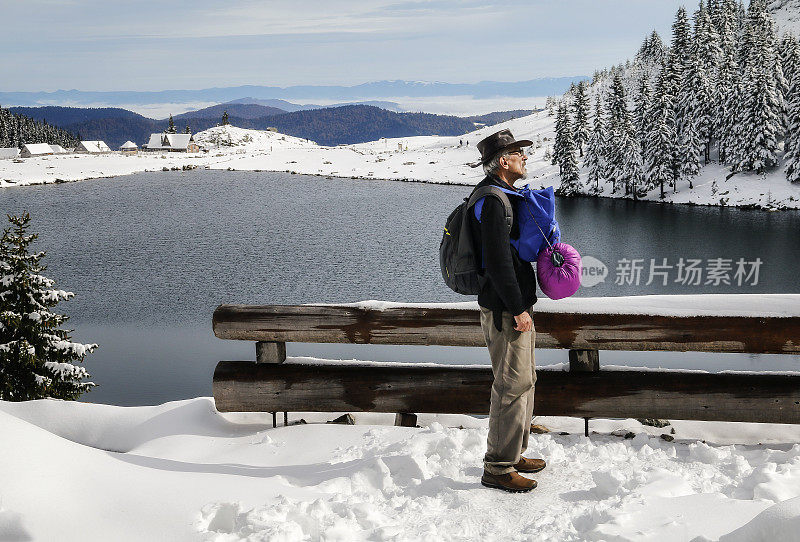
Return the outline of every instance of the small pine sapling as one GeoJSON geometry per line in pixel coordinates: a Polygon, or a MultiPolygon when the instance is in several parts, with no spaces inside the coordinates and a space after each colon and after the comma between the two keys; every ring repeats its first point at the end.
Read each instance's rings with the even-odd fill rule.
{"type": "Polygon", "coordinates": [[[51,311],[59,302],[73,297],[74,293],[53,289],[55,281],[40,274],[46,269],[40,263],[46,252],[30,253],[30,246],[38,235],[28,233],[30,215],[25,213],[20,216],[7,216],[12,226],[4,229],[0,245],[0,400],[19,401],[45,398],[76,399],[97,384],[84,380],[90,376],[85,368],[72,362],[82,362],[86,354],[93,351],[98,345],[72,342],[68,330],[60,328],[69,317],[51,311]]]}

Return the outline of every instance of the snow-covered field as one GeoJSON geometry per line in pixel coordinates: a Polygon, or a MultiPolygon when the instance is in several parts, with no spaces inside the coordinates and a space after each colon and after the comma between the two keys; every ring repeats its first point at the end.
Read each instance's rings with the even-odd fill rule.
{"type": "MultiPolygon", "coordinates": [[[[230,126],[216,127],[194,135],[197,142],[216,147],[208,153],[194,154],[168,153],[141,153],[137,156],[107,155],[72,155],[31,158],[20,161],[0,160],[0,187],[79,180],[193,166],[210,169],[254,171],[284,171],[321,176],[385,179],[472,185],[484,178],[481,169],[468,166],[480,156],[474,145],[484,137],[502,128],[510,128],[517,139],[532,139],[536,144],[528,161],[528,181],[534,188],[560,184],[557,168],[544,159],[545,150],[552,145],[554,134],[554,119],[543,111],[494,126],[486,127],[466,135],[450,137],[430,136],[380,140],[361,144],[332,147],[320,146],[306,140],[276,133],[242,129],[230,126]]],[[[782,166],[767,175],[740,173],[726,180],[729,169],[713,163],[702,169],[701,174],[693,179],[693,188],[684,180],[675,191],[667,190],[666,202],[709,205],[750,206],[767,209],[800,208],[800,186],[787,183],[782,166]]],[[[610,186],[604,186],[603,197],[625,197],[622,190],[612,195],[610,186]]],[[[660,192],[654,189],[643,199],[660,201],[660,192]]]]}
{"type": "Polygon", "coordinates": [[[338,414],[291,414],[289,427],[271,428],[271,414],[217,414],[211,398],[199,398],[150,407],[120,407],[50,400],[0,404],[0,540],[84,541],[279,540],[656,540],[789,541],[800,539],[800,426],[675,421],[665,428],[642,426],[634,420],[592,420],[590,438],[583,437],[583,420],[567,418],[538,418],[552,433],[532,435],[528,455],[547,459],[549,468],[535,476],[540,486],[529,494],[508,494],[479,485],[487,429],[486,420],[466,416],[420,415],[420,428],[392,427],[393,414],[354,414],[356,426],[324,424],[338,414]],[[302,416],[308,423],[294,425],[302,416]],[[675,437],[670,443],[659,435],[675,437]]]}

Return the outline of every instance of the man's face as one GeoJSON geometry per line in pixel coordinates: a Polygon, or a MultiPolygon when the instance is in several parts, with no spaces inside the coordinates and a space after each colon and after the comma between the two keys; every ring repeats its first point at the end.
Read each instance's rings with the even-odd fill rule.
{"type": "Polygon", "coordinates": [[[512,182],[519,179],[523,179],[527,176],[526,163],[527,158],[522,148],[513,148],[501,158],[501,166],[505,165],[505,169],[508,177],[513,179],[512,182]]]}

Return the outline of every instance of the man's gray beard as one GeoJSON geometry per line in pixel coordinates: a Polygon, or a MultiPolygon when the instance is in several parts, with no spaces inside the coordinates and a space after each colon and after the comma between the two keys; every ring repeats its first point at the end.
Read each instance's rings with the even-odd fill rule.
{"type": "Polygon", "coordinates": [[[526,170],[518,180],[526,180],[528,176],[527,172],[526,170]]]}

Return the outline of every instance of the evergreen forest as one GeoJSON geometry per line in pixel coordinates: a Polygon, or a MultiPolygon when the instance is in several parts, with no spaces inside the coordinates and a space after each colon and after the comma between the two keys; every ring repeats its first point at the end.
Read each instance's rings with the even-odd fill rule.
{"type": "Polygon", "coordinates": [[[787,181],[800,181],[800,43],[789,33],[779,37],[765,0],[752,0],[747,8],[738,0],[709,0],[701,3],[690,19],[682,6],[676,13],[668,46],[655,31],[646,38],[633,61],[594,73],[593,81],[572,86],[557,105],[553,99],[547,106],[556,116],[556,132],[551,162],[558,165],[562,181],[560,192],[566,195],[584,192],[596,195],[610,188],[611,193],[621,192],[634,199],[658,188],[661,197],[684,182],[689,188],[702,167],[713,160],[730,168],[730,176],[740,172],[766,173],[784,164],[787,181]],[[581,181],[578,162],[581,157],[586,177],[581,181]]]}
{"type": "Polygon", "coordinates": [[[64,149],[77,147],[79,141],[78,136],[66,130],[47,124],[46,120],[38,121],[24,115],[15,113],[0,107],[0,147],[16,147],[21,148],[26,144],[45,143],[61,145],[64,149]]]}

